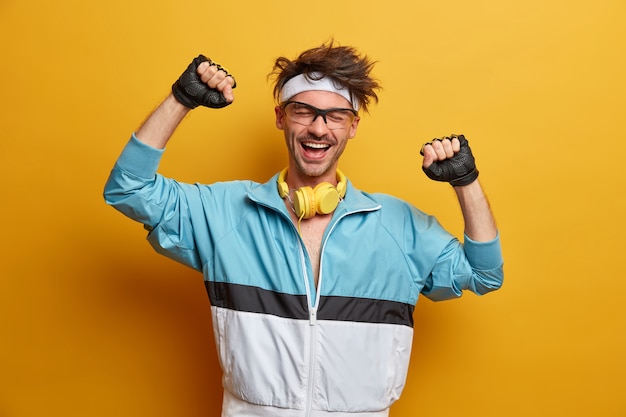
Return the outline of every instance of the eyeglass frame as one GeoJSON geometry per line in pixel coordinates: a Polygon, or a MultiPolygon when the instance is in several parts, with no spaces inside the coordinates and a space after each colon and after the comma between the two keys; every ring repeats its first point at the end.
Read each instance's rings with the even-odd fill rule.
{"type": "Polygon", "coordinates": [[[301,105],[311,110],[315,113],[314,117],[308,125],[303,124],[294,120],[295,123],[305,126],[309,126],[313,124],[318,117],[321,116],[326,126],[331,130],[337,130],[341,129],[346,128],[352,123],[359,117],[358,111],[350,108],[340,108],[338,107],[326,109],[320,109],[307,103],[292,100],[288,100],[280,104],[280,107],[284,112],[286,107],[290,104],[294,104],[301,105]],[[354,115],[354,119],[348,124],[334,129],[329,127],[326,115],[333,111],[348,111],[354,115]]]}

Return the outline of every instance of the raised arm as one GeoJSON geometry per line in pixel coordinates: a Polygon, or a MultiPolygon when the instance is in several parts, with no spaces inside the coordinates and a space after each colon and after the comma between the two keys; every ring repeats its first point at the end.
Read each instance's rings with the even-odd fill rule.
{"type": "Polygon", "coordinates": [[[153,147],[160,149],[164,148],[179,124],[190,110],[198,106],[204,106],[214,108],[220,108],[229,104],[234,100],[233,89],[236,84],[234,79],[224,68],[201,55],[195,58],[172,87],[172,91],[150,116],[144,122],[136,133],[137,139],[153,147]]]}
{"type": "Polygon", "coordinates": [[[460,204],[464,219],[465,229],[465,234],[472,240],[479,242],[492,241],[497,235],[497,229],[495,220],[486,197],[478,180],[466,186],[460,186],[454,187],[460,204]]]}
{"type": "Polygon", "coordinates": [[[452,135],[449,137],[439,138],[425,144],[422,148],[421,153],[424,157],[423,162],[423,170],[432,180],[449,182],[453,185],[459,201],[464,219],[465,229],[465,234],[471,239],[478,242],[486,242],[495,239],[497,235],[497,227],[487,199],[478,180],[478,173],[472,153],[467,141],[463,135],[452,135]]]}

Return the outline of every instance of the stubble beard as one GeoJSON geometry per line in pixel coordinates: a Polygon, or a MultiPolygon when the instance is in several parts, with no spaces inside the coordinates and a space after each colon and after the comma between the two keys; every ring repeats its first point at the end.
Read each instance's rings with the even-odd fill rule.
{"type": "Polygon", "coordinates": [[[288,145],[293,160],[298,171],[305,176],[313,178],[318,178],[328,174],[332,169],[332,175],[335,176],[335,171],[339,158],[343,152],[343,148],[338,148],[338,144],[336,140],[330,141],[333,143],[329,149],[325,152],[335,151],[334,155],[326,155],[318,161],[313,161],[307,160],[302,153],[302,147],[301,143],[308,141],[314,142],[319,140],[323,141],[328,138],[314,138],[309,135],[304,137],[294,138],[288,145]]]}

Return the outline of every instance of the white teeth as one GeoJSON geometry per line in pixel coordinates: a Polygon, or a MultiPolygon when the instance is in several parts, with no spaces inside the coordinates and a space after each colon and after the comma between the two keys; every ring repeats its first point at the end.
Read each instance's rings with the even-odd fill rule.
{"type": "Polygon", "coordinates": [[[327,144],[317,143],[303,143],[303,145],[309,147],[319,149],[323,149],[328,147],[328,145],[327,144]]]}

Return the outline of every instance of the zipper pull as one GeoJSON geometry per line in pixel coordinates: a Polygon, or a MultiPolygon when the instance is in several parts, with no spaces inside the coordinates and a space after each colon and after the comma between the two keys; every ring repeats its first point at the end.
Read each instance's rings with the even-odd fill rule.
{"type": "Polygon", "coordinates": [[[316,323],[316,311],[312,310],[311,312],[310,310],[310,316],[309,318],[310,326],[314,326],[316,323]]]}

